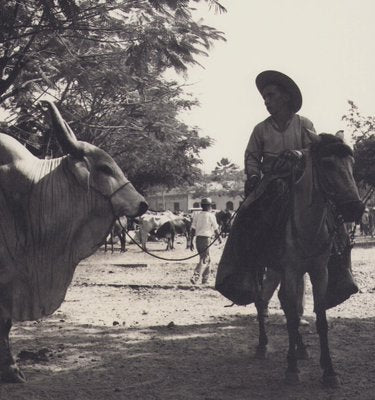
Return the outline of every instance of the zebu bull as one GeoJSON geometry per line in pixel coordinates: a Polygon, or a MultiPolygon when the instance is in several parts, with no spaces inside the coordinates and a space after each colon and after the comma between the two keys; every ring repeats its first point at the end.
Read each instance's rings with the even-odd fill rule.
{"type": "Polygon", "coordinates": [[[143,214],[148,207],[143,197],[136,191],[115,162],[106,152],[91,144],[79,141],[63,119],[53,103],[46,102],[51,113],[54,132],[66,156],[57,159],[41,160],[35,157],[17,141],[8,135],[0,134],[0,339],[0,376],[3,382],[22,382],[26,379],[15,362],[10,349],[9,335],[13,320],[35,320],[52,313],[61,305],[78,263],[96,251],[104,241],[116,217],[125,215],[134,217],[143,214]]]}

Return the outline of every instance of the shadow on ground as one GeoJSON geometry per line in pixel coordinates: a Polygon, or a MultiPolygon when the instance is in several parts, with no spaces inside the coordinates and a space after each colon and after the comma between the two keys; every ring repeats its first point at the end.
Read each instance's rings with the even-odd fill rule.
{"type": "Polygon", "coordinates": [[[206,324],[179,326],[173,324],[137,329],[126,328],[120,325],[108,327],[67,323],[54,317],[38,323],[23,324],[15,328],[12,338],[15,354],[22,355],[21,350],[27,351],[19,363],[28,378],[28,383],[24,385],[0,385],[0,399],[13,400],[74,400],[148,399],[175,400],[239,400],[328,399],[332,400],[355,399],[367,400],[374,399],[374,333],[375,319],[356,319],[330,318],[330,341],[334,362],[343,382],[342,386],[335,390],[325,388],[320,384],[319,345],[312,319],[310,326],[302,328],[311,356],[310,360],[300,362],[301,383],[294,387],[284,385],[283,378],[285,369],[287,341],[286,329],[280,316],[270,316],[268,327],[270,343],[269,357],[262,361],[254,359],[253,355],[257,340],[257,324],[254,317],[223,317],[206,324]],[[45,358],[38,359],[32,354],[44,354],[45,358]]]}

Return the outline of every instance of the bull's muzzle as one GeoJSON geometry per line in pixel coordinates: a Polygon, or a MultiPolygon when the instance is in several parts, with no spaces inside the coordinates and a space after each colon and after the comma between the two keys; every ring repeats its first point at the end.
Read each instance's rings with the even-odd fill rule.
{"type": "Polygon", "coordinates": [[[143,215],[148,209],[149,206],[147,202],[145,201],[141,201],[139,205],[138,213],[137,213],[136,217],[143,215]]]}

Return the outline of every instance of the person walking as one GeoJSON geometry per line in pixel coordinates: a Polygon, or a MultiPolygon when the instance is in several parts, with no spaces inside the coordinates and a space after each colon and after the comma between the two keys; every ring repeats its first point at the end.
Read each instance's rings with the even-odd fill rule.
{"type": "Polygon", "coordinates": [[[202,284],[206,284],[208,281],[210,273],[210,255],[209,248],[212,238],[215,234],[220,244],[222,243],[218,226],[215,215],[211,212],[212,204],[212,200],[209,198],[203,198],[201,201],[201,205],[202,211],[196,213],[193,217],[191,228],[191,241],[190,250],[194,250],[193,240],[196,235],[196,248],[199,255],[199,261],[190,280],[193,285],[197,284],[202,274],[202,284]]]}

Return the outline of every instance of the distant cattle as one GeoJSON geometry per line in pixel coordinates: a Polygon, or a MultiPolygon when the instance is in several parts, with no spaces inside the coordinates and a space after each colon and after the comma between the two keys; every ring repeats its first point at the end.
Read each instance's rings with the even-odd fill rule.
{"type": "Polygon", "coordinates": [[[366,209],[362,216],[360,223],[360,227],[361,233],[362,235],[367,236],[370,234],[370,222],[369,211],[370,210],[366,209]]]}
{"type": "Polygon", "coordinates": [[[151,232],[155,232],[166,222],[178,217],[169,211],[159,213],[153,212],[148,212],[140,217],[138,220],[139,228],[139,234],[141,242],[142,248],[146,251],[146,246],[147,240],[151,232]]]}
{"type": "Polygon", "coordinates": [[[167,241],[167,246],[166,251],[174,249],[174,242],[176,234],[184,235],[186,238],[186,248],[190,247],[189,246],[190,231],[191,223],[191,219],[186,217],[180,217],[173,219],[164,223],[157,229],[156,233],[156,237],[160,239],[161,238],[165,238],[167,241]]]}
{"type": "Polygon", "coordinates": [[[107,252],[107,247],[109,243],[111,246],[111,251],[113,254],[114,250],[114,246],[115,238],[118,238],[120,242],[120,252],[126,252],[126,237],[128,221],[126,217],[127,216],[123,216],[121,217],[115,221],[108,236],[106,241],[105,242],[105,252],[107,252]]]}
{"type": "Polygon", "coordinates": [[[219,226],[219,230],[221,234],[222,237],[226,237],[229,233],[231,226],[233,212],[232,212],[228,210],[222,210],[216,213],[216,219],[219,226]]]}

